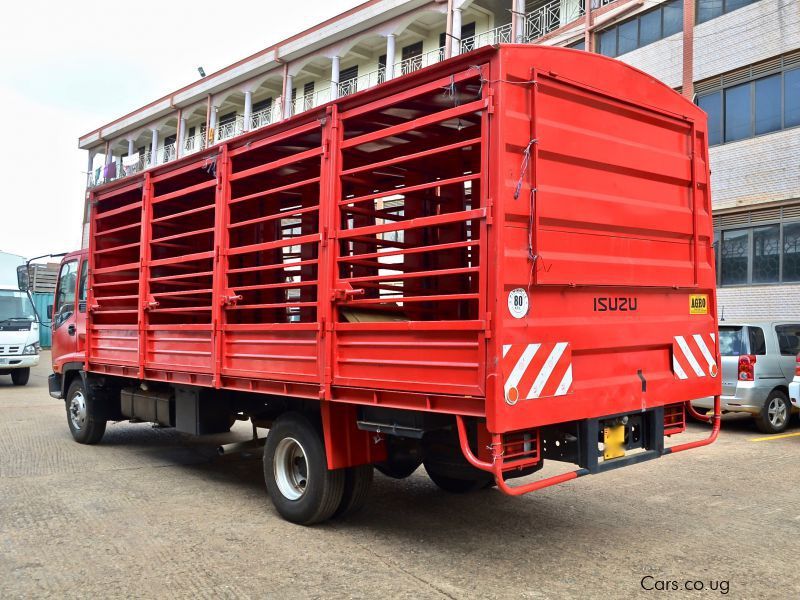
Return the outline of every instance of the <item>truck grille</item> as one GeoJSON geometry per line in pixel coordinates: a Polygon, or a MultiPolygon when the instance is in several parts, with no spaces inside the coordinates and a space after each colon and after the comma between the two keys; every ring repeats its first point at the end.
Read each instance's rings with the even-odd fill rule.
{"type": "Polygon", "coordinates": [[[0,345],[0,356],[15,355],[22,354],[23,348],[21,345],[9,346],[11,345],[0,345]]]}

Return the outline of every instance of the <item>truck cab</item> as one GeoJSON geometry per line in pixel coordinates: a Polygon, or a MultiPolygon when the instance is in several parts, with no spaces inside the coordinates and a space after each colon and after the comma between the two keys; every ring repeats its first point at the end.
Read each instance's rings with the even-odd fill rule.
{"type": "Polygon", "coordinates": [[[52,311],[52,361],[53,373],[49,379],[50,395],[55,398],[63,398],[65,389],[69,387],[72,378],[81,374],[84,368],[85,357],[87,296],[88,251],[82,250],[67,254],[61,262],[52,311]]]}
{"type": "Polygon", "coordinates": [[[25,287],[21,286],[18,277],[18,268],[27,264],[23,257],[5,253],[0,253],[0,337],[0,375],[10,375],[14,385],[22,386],[27,384],[30,374],[30,368],[39,364],[39,320],[30,297],[25,287]]]}

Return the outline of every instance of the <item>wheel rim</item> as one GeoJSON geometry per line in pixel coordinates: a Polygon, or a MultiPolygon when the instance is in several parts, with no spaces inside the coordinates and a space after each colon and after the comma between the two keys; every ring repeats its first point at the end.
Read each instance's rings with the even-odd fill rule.
{"type": "Polygon", "coordinates": [[[78,430],[82,429],[85,424],[87,416],[86,399],[82,392],[78,390],[72,397],[69,408],[69,417],[72,424],[75,429],[78,430]]]}
{"type": "Polygon", "coordinates": [[[779,398],[773,398],[768,406],[768,418],[773,427],[778,428],[782,427],[786,423],[787,415],[787,411],[785,403],[779,398]]]}
{"type": "Polygon", "coordinates": [[[305,494],[308,484],[308,471],[306,453],[302,445],[295,438],[286,437],[279,442],[276,449],[274,459],[274,468],[275,480],[282,495],[290,500],[298,500],[305,494]]]}

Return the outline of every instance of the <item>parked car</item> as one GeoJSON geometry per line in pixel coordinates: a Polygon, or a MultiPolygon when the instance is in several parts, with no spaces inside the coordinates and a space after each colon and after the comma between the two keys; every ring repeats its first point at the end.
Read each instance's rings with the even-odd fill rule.
{"type": "MultiPolygon", "coordinates": [[[[736,324],[724,323],[719,326],[719,342],[722,366],[722,388],[721,407],[723,412],[742,412],[752,414],[759,429],[766,433],[779,433],[786,429],[790,421],[792,412],[798,412],[798,389],[790,393],[790,386],[796,376],[798,355],[800,351],[800,323],[780,322],[749,322],[736,324]]],[[[697,409],[709,409],[713,407],[713,398],[696,399],[692,404],[697,409]]]]}

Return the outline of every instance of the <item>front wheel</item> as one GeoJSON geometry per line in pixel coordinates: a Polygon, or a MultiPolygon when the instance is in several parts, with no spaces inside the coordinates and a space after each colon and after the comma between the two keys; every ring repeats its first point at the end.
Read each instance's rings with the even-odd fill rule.
{"type": "Polygon", "coordinates": [[[269,433],[265,444],[263,465],[266,486],[275,508],[284,519],[302,525],[309,525],[327,520],[333,515],[342,502],[345,478],[344,470],[328,470],[323,439],[315,427],[303,416],[298,413],[286,413],[277,419],[269,433]]]}
{"type": "Polygon", "coordinates": [[[106,420],[98,417],[94,401],[87,392],[81,378],[77,377],[69,387],[66,399],[66,411],[69,428],[75,441],[82,444],[96,444],[102,439],[106,428],[106,420]]]}
{"type": "Polygon", "coordinates": [[[791,414],[791,406],[787,397],[784,393],[778,390],[773,390],[766,400],[760,414],[756,416],[756,423],[759,430],[768,434],[779,433],[783,431],[787,428],[791,414]]]}
{"type": "Polygon", "coordinates": [[[23,368],[21,369],[16,369],[11,372],[11,377],[12,381],[15,386],[23,386],[27,384],[29,380],[30,374],[30,368],[23,368]]]}

